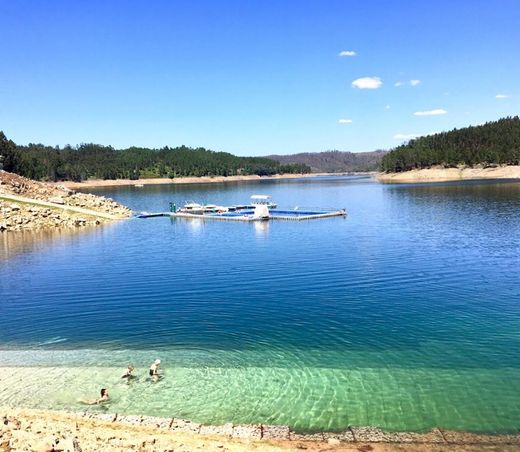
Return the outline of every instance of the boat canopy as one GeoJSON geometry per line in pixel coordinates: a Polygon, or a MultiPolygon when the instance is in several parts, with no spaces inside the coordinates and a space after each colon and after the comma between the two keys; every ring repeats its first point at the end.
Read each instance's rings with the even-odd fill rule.
{"type": "Polygon", "coordinates": [[[271,199],[271,196],[267,195],[252,195],[251,198],[253,200],[267,200],[271,199]]]}

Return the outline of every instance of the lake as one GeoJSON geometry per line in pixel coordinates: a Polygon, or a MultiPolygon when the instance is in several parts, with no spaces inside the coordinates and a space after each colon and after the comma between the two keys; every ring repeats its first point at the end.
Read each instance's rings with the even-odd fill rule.
{"type": "Polygon", "coordinates": [[[227,205],[246,203],[252,194],[270,194],[281,208],[346,207],[348,217],[292,222],[251,223],[160,218],[133,219],[75,233],[56,231],[0,234],[0,405],[82,410],[76,399],[96,397],[100,387],[110,387],[112,402],[107,406],[88,409],[122,413],[180,417],[207,423],[264,423],[289,425],[298,431],[341,430],[349,426],[376,426],[391,430],[424,431],[434,426],[480,432],[515,432],[520,418],[520,183],[488,181],[417,185],[382,185],[360,177],[320,177],[236,183],[103,188],[89,192],[108,196],[138,211],[167,211],[170,200],[178,205],[190,200],[227,205]],[[148,366],[160,357],[165,378],[156,383],[146,380],[148,366]],[[136,368],[137,381],[127,385],[119,378],[130,361],[136,368]]]}

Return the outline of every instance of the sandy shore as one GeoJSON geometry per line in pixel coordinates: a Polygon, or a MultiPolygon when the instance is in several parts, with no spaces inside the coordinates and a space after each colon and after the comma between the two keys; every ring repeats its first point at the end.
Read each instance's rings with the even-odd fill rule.
{"type": "Polygon", "coordinates": [[[520,166],[503,166],[494,168],[436,168],[416,170],[412,170],[400,173],[381,173],[377,174],[376,178],[379,182],[388,183],[406,183],[437,182],[467,180],[492,179],[520,179],[520,166]]]}
{"type": "MultiPolygon", "coordinates": [[[[346,173],[310,173],[308,174],[287,174],[268,176],[249,175],[241,176],[231,176],[193,177],[181,177],[172,179],[168,178],[156,178],[133,180],[126,179],[108,180],[91,180],[80,182],[65,181],[56,183],[56,185],[64,186],[71,189],[78,189],[90,187],[146,185],[163,184],[191,184],[214,183],[219,183],[243,181],[277,180],[280,179],[292,179],[306,177],[329,176],[334,176],[351,175],[346,173]]],[[[361,176],[369,173],[360,173],[361,176]]]]}
{"type": "Polygon", "coordinates": [[[206,183],[217,183],[243,181],[250,181],[274,179],[284,179],[305,177],[310,176],[307,174],[291,174],[287,175],[263,176],[252,175],[242,176],[233,176],[195,177],[163,178],[154,178],[134,180],[125,179],[109,180],[91,180],[80,182],[64,181],[57,184],[72,189],[77,189],[91,187],[120,186],[170,184],[183,184],[206,183]]]}
{"type": "Polygon", "coordinates": [[[520,435],[489,436],[445,431],[436,428],[427,433],[389,433],[373,428],[350,428],[342,433],[321,433],[306,435],[291,433],[287,427],[251,425],[237,426],[230,424],[219,426],[206,426],[177,419],[109,414],[76,413],[18,408],[0,408],[1,423],[0,428],[0,451],[22,450],[41,451],[121,451],[128,450],[151,451],[191,451],[195,450],[222,451],[278,451],[282,450],[339,451],[476,451],[516,451],[520,446],[520,435]]]}

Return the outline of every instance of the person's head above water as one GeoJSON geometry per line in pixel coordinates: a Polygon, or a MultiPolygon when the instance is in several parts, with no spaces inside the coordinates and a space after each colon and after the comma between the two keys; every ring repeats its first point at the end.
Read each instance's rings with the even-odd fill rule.
{"type": "Polygon", "coordinates": [[[160,359],[156,359],[154,362],[155,365],[157,366],[161,364],[161,360],[160,359]]]}
{"type": "Polygon", "coordinates": [[[102,388],[100,392],[102,398],[103,397],[108,396],[108,389],[104,388],[102,388]]]}

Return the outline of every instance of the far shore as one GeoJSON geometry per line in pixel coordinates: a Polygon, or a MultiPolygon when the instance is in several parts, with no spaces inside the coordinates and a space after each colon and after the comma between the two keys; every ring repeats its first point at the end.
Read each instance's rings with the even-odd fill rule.
{"type": "Polygon", "coordinates": [[[446,168],[438,167],[426,169],[419,169],[396,173],[358,172],[324,173],[284,174],[269,176],[248,175],[238,176],[211,176],[167,178],[149,178],[134,180],[126,179],[104,180],[98,179],[86,180],[81,182],[67,181],[56,182],[55,185],[63,186],[70,189],[124,186],[137,186],[167,184],[200,184],[271,180],[306,178],[329,176],[369,176],[374,177],[376,181],[383,183],[425,183],[470,180],[513,179],[520,179],[520,166],[501,166],[492,168],[459,168],[446,168]]]}
{"type": "Polygon", "coordinates": [[[275,180],[282,179],[292,179],[308,177],[358,175],[370,175],[376,173],[316,173],[294,174],[284,174],[269,176],[248,175],[238,176],[214,176],[192,177],[164,178],[154,178],[133,180],[127,179],[103,180],[88,180],[80,182],[67,181],[57,182],[56,184],[72,189],[76,189],[98,187],[121,186],[134,186],[164,184],[190,184],[219,183],[245,181],[275,180]]]}
{"type": "Polygon", "coordinates": [[[386,183],[417,183],[440,182],[468,180],[510,179],[520,179],[520,166],[501,166],[492,168],[441,168],[419,169],[396,173],[377,173],[376,178],[379,182],[386,183]]]}

